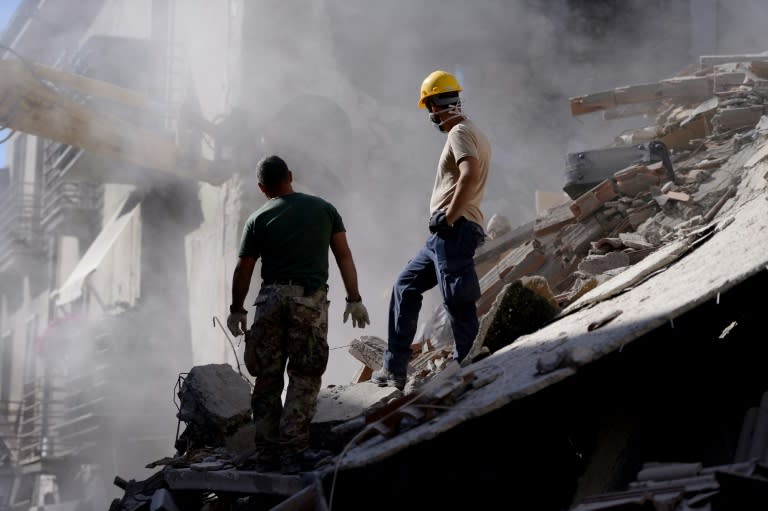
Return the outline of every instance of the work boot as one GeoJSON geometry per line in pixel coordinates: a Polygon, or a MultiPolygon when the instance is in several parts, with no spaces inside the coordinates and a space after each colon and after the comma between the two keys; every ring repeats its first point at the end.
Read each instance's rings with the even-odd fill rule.
{"type": "Polygon", "coordinates": [[[281,465],[280,470],[282,474],[297,474],[301,472],[311,471],[319,466],[330,462],[333,457],[333,452],[328,450],[312,449],[307,449],[295,454],[285,454],[281,456],[281,465]]]}
{"type": "Polygon", "coordinates": [[[307,451],[303,451],[298,453],[284,454],[280,456],[280,473],[287,475],[297,474],[306,470],[304,454],[307,451]]]}
{"type": "Polygon", "coordinates": [[[233,465],[240,469],[251,470],[263,473],[276,472],[280,471],[280,462],[276,453],[273,449],[268,449],[255,447],[246,451],[235,457],[232,461],[233,465]]]}
{"type": "Polygon", "coordinates": [[[380,386],[392,386],[397,388],[398,390],[403,391],[405,387],[407,378],[405,374],[397,374],[383,367],[372,373],[370,381],[380,386]]]}

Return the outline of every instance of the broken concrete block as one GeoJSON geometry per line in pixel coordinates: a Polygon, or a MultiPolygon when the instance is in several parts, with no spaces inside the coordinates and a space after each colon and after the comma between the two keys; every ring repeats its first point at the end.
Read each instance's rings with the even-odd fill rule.
{"type": "Polygon", "coordinates": [[[612,269],[624,267],[629,265],[629,256],[622,251],[615,251],[602,255],[588,255],[579,263],[578,268],[579,271],[593,275],[598,275],[606,272],[612,269]]]}
{"type": "Polygon", "coordinates": [[[751,64],[768,61],[768,56],[763,54],[732,54],[728,55],[701,55],[699,58],[700,67],[707,67],[722,64],[741,62],[750,62],[751,64]]]}
{"type": "Polygon", "coordinates": [[[687,174],[683,180],[683,184],[692,184],[701,183],[705,182],[710,179],[711,175],[710,170],[697,168],[692,170],[687,174]]]}
{"type": "Polygon", "coordinates": [[[570,303],[575,301],[583,295],[595,288],[599,283],[595,276],[578,272],[575,274],[576,278],[569,290],[568,289],[566,303],[570,303]]]}
{"type": "Polygon", "coordinates": [[[726,90],[732,87],[741,85],[745,81],[746,73],[742,71],[733,71],[731,72],[719,72],[712,76],[716,91],[721,91],[726,90]]]}
{"type": "Polygon", "coordinates": [[[522,281],[518,280],[504,286],[486,315],[482,317],[479,331],[471,351],[476,352],[483,346],[487,347],[492,353],[505,346],[512,343],[518,337],[536,331],[554,318],[559,311],[558,307],[553,307],[550,301],[524,286],[522,281]]]}
{"type": "Polygon", "coordinates": [[[189,448],[204,446],[214,447],[223,446],[226,438],[243,425],[251,421],[251,410],[250,403],[251,391],[249,383],[228,364],[210,364],[193,367],[184,380],[178,393],[180,405],[177,417],[187,425],[179,440],[181,444],[187,443],[179,451],[185,451],[184,447],[189,448]]]}
{"type": "MultiPolygon", "coordinates": [[[[387,341],[375,336],[362,336],[350,342],[349,352],[352,356],[367,366],[375,370],[383,366],[384,354],[387,348],[387,341]]],[[[415,368],[409,363],[407,369],[407,373],[412,374],[415,368]]]]}
{"type": "Polygon", "coordinates": [[[552,291],[546,278],[539,275],[524,276],[520,280],[525,287],[544,299],[555,309],[559,308],[552,291]]]}
{"type": "Polygon", "coordinates": [[[333,423],[334,426],[352,419],[362,414],[371,407],[376,407],[385,403],[392,399],[399,391],[393,387],[380,387],[375,384],[368,382],[346,386],[336,386],[324,388],[319,392],[316,412],[312,420],[313,423],[333,423]]]}
{"type": "Polygon", "coordinates": [[[623,240],[619,237],[615,237],[613,238],[602,238],[598,240],[591,243],[591,253],[606,253],[623,248],[624,244],[623,240]]]}
{"type": "Polygon", "coordinates": [[[488,310],[492,302],[505,283],[536,271],[545,262],[545,256],[541,249],[541,243],[535,239],[527,242],[508,253],[496,266],[480,279],[482,295],[477,302],[477,310],[478,316],[485,314],[488,310]]]}
{"type": "Polygon", "coordinates": [[[635,196],[648,189],[661,183],[661,179],[656,171],[647,167],[646,165],[638,164],[619,171],[614,174],[616,182],[616,190],[622,194],[631,197],[635,196]]]}
{"type": "Polygon", "coordinates": [[[752,73],[761,78],[768,78],[768,62],[755,61],[750,63],[749,68],[752,73]]]}
{"type": "Polygon", "coordinates": [[[647,241],[644,235],[639,233],[620,233],[619,237],[623,245],[629,248],[638,249],[647,249],[652,248],[655,246],[647,241]]]}
{"type": "Polygon", "coordinates": [[[670,191],[665,194],[669,199],[682,202],[687,202],[690,200],[690,196],[687,193],[674,191],[670,191]]]}
{"type": "Polygon", "coordinates": [[[619,105],[639,103],[658,100],[664,98],[682,97],[691,100],[706,99],[712,96],[712,80],[708,77],[686,76],[663,80],[659,82],[626,86],[578,97],[570,98],[571,112],[573,116],[586,114],[600,110],[613,109],[619,105]]]}
{"type": "Polygon", "coordinates": [[[694,149],[696,139],[701,139],[709,134],[711,130],[711,124],[707,117],[702,115],[697,117],[684,125],[672,125],[664,127],[666,132],[660,139],[670,150],[677,150],[694,149]]]}
{"type": "Polygon", "coordinates": [[[635,209],[635,210],[628,212],[627,217],[631,226],[635,229],[646,220],[658,212],[658,206],[654,203],[646,205],[645,207],[635,209]]]}
{"type": "Polygon", "coordinates": [[[588,191],[581,195],[570,204],[570,209],[577,221],[581,221],[591,214],[596,211],[606,202],[614,198],[617,194],[612,179],[606,179],[599,184],[588,191]]]}
{"type": "Polygon", "coordinates": [[[727,158],[707,158],[700,161],[696,166],[696,168],[703,169],[716,169],[720,167],[724,163],[727,161],[727,158]]]}
{"type": "Polygon", "coordinates": [[[497,260],[502,254],[534,237],[533,234],[533,221],[519,226],[506,233],[501,235],[495,239],[488,240],[478,247],[474,259],[476,266],[482,265],[489,262],[497,260]]]}
{"type": "Polygon", "coordinates": [[[547,210],[537,216],[534,225],[533,234],[539,238],[551,233],[556,232],[566,225],[575,222],[575,217],[570,207],[570,203],[565,203],[547,210]]]}
{"type": "Polygon", "coordinates": [[[603,226],[594,218],[590,218],[584,221],[571,225],[564,228],[558,241],[559,248],[564,257],[576,256],[579,257],[584,254],[589,246],[591,241],[599,237],[603,234],[604,230],[603,226]]]}
{"type": "Polygon", "coordinates": [[[751,106],[739,108],[728,108],[720,110],[712,117],[712,124],[716,131],[721,132],[746,127],[752,127],[757,124],[764,112],[764,106],[751,106]]]}

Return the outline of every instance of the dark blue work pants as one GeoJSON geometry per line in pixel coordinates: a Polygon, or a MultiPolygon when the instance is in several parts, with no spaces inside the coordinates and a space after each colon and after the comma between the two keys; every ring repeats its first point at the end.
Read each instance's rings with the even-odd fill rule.
{"type": "Polygon", "coordinates": [[[480,287],[473,260],[476,249],[485,237],[481,226],[462,217],[454,223],[453,227],[448,233],[430,235],[425,245],[400,273],[393,287],[389,308],[388,346],[384,362],[387,369],[397,374],[405,374],[411,354],[411,345],[416,333],[423,293],[438,285],[449,317],[455,342],[454,358],[460,362],[468,354],[479,328],[476,303],[480,295],[480,287]]]}

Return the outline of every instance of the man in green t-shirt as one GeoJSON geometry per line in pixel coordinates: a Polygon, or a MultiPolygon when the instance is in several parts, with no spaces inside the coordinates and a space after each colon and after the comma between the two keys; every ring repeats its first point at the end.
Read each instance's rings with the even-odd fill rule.
{"type": "Polygon", "coordinates": [[[260,161],[257,168],[258,185],[269,201],[249,217],[243,231],[238,262],[234,271],[228,328],[235,337],[245,333],[244,363],[255,380],[251,403],[255,429],[256,467],[265,471],[280,470],[284,473],[296,473],[302,469],[309,443],[309,426],[314,415],[322,377],[327,365],[329,350],[327,342],[328,286],[328,250],[333,251],[347,294],[343,321],[352,318],[353,326],[362,328],[371,322],[358,290],[357,273],[341,217],[334,206],[319,197],[293,191],[292,173],[280,156],[269,156],[260,161]],[[247,312],[243,307],[257,258],[262,260],[261,269],[262,284],[255,302],[255,317],[251,329],[247,331],[247,312]],[[284,405],[281,400],[287,363],[288,385],[284,405]]]}

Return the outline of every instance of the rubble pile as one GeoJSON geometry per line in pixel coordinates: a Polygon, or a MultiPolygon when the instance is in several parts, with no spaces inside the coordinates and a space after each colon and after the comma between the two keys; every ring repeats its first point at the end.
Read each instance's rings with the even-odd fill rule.
{"type": "MultiPolygon", "coordinates": [[[[768,55],[702,57],[699,64],[668,80],[619,88],[570,99],[573,116],[602,111],[606,119],[643,115],[652,125],[620,134],[610,146],[569,154],[566,159],[566,201],[538,214],[533,221],[512,229],[505,218],[493,214],[488,227],[489,239],[479,248],[475,260],[483,294],[477,303],[481,328],[463,368],[451,360],[450,333],[443,310],[434,310],[413,346],[405,391],[365,383],[382,364],[386,341],[374,336],[362,336],[352,341],[349,351],[363,366],[353,383],[322,390],[312,428],[312,448],[331,450],[330,457],[317,464],[316,477],[327,476],[349,447],[372,446],[437,419],[458,401],[494,381],[500,374],[471,364],[494,353],[515,348],[516,339],[611,295],[601,286],[651,255],[649,272],[659,270],[679,253],[667,254],[661,248],[681,239],[692,240],[679,250],[685,250],[728,224],[726,213],[736,198],[743,175],[768,155],[766,104],[768,97],[768,55]]],[[[176,455],[149,464],[163,469],[143,482],[115,480],[127,497],[112,504],[111,511],[147,509],[149,500],[175,504],[186,509],[226,508],[211,502],[233,502],[258,495],[273,498],[275,503],[302,496],[321,508],[326,502],[315,477],[257,473],[248,467],[247,431],[249,394],[248,383],[228,368],[194,368],[184,383],[179,419],[187,424],[176,455]]],[[[642,481],[625,493],[585,500],[579,510],[614,509],[678,489],[674,481],[656,486],[656,481],[676,479],[678,466],[647,467],[654,478],[642,481]]],[[[688,479],[713,492],[744,480],[749,483],[763,476],[764,466],[747,464],[707,469],[698,466],[688,479]]],[[[550,349],[535,354],[537,375],[553,374],[563,367],[575,369],[595,359],[588,346],[563,345],[555,338],[550,349]]],[[[620,310],[587,327],[590,332],[617,318],[620,310]]],[[[647,277],[647,273],[632,276],[631,282],[612,292],[619,293],[647,277]]],[[[696,499],[684,503],[693,507],[696,499]]]]}
{"type": "MultiPolygon", "coordinates": [[[[630,85],[570,99],[573,116],[602,111],[606,120],[638,115],[653,120],[653,124],[618,135],[610,146],[567,155],[565,188],[570,200],[540,213],[532,223],[511,230],[497,213],[492,216],[487,230],[494,236],[477,250],[476,263],[483,293],[478,302],[478,313],[488,323],[522,326],[506,330],[502,342],[496,334],[488,338],[482,328],[471,354],[491,353],[514,342],[515,338],[558,317],[537,316],[520,301],[513,315],[509,306],[493,307],[508,285],[534,275],[546,280],[560,312],[591,290],[656,251],[659,247],[709,224],[734,194],[745,166],[750,168],[768,154],[768,149],[759,150],[748,162],[732,157],[746,145],[757,142],[768,130],[768,55],[701,56],[699,66],[692,66],[673,78],[650,84],[630,85]]],[[[445,317],[438,307],[423,331],[446,333],[445,317]]],[[[432,339],[424,337],[413,357],[428,358],[432,339]]],[[[380,362],[357,357],[374,371],[380,362]]],[[[366,381],[371,371],[363,371],[358,381],[366,381]]],[[[426,380],[436,372],[419,375],[426,380]]],[[[445,349],[445,339],[439,340],[440,349],[445,349]]]]}

